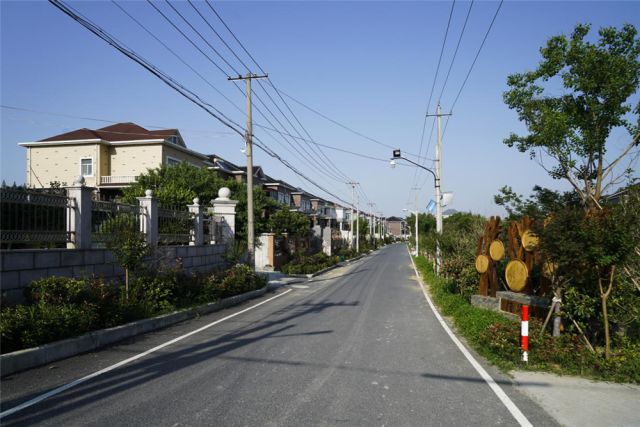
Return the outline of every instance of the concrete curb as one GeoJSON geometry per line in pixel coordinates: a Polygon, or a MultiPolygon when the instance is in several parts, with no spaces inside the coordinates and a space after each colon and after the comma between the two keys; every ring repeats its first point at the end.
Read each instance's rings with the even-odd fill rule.
{"type": "Polygon", "coordinates": [[[263,295],[269,290],[275,289],[287,283],[275,280],[269,283],[263,288],[223,299],[219,301],[151,318],[145,319],[114,327],[95,331],[76,337],[54,342],[37,347],[0,355],[0,375],[4,377],[22,371],[76,355],[94,350],[130,337],[161,329],[192,318],[224,309],[263,295]]]}

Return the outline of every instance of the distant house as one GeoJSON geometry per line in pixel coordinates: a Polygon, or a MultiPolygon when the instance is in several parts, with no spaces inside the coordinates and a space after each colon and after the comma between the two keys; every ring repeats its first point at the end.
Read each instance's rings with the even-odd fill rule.
{"type": "Polygon", "coordinates": [[[448,209],[444,211],[443,210],[442,216],[443,214],[443,218],[447,218],[457,213],[458,213],[458,211],[454,209],[448,209]]]}
{"type": "Polygon", "coordinates": [[[292,194],[298,190],[295,187],[281,180],[277,180],[272,178],[268,176],[264,176],[262,185],[265,191],[272,198],[282,205],[289,207],[293,207],[293,199],[292,194]]]}
{"type": "Polygon", "coordinates": [[[213,166],[209,166],[209,169],[216,171],[219,176],[224,179],[232,179],[238,182],[246,182],[246,167],[241,167],[233,163],[214,154],[208,156],[210,161],[213,166]]]}
{"type": "Polygon", "coordinates": [[[400,238],[406,236],[407,232],[406,227],[406,221],[402,218],[393,216],[386,219],[387,225],[387,230],[390,235],[400,238]]]}
{"type": "Polygon", "coordinates": [[[293,210],[309,215],[313,213],[312,207],[311,200],[314,196],[308,193],[300,188],[296,188],[291,194],[293,202],[293,210]]]}
{"type": "Polygon", "coordinates": [[[207,156],[187,148],[182,137],[177,129],[148,130],[134,123],[120,123],[95,130],[84,128],[46,138],[38,141],[19,143],[27,149],[27,186],[34,188],[48,187],[50,183],[55,181],[72,185],[78,176],[82,176],[87,186],[95,187],[102,197],[118,194],[120,189],[135,182],[137,176],[161,165],[173,165],[185,161],[197,167],[212,166],[207,156]]]}

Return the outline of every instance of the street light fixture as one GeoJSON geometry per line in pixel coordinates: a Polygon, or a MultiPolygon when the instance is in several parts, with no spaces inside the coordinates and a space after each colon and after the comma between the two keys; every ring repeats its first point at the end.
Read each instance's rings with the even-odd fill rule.
{"type": "MultiPolygon", "coordinates": [[[[436,230],[438,234],[442,235],[442,200],[440,183],[440,179],[433,170],[426,167],[407,158],[403,157],[400,149],[394,149],[392,158],[390,161],[390,167],[394,168],[396,164],[396,159],[401,159],[427,171],[433,175],[436,194],[436,230]]],[[[439,239],[436,239],[436,274],[439,275],[442,263],[439,239]]],[[[416,214],[416,248],[417,244],[417,212],[416,214]]]]}

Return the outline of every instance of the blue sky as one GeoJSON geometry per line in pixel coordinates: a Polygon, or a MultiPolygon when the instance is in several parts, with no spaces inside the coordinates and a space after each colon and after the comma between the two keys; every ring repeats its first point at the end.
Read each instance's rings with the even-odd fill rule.
{"type": "MultiPolygon", "coordinates": [[[[414,154],[419,150],[422,125],[452,2],[248,2],[213,2],[218,12],[268,74],[278,88],[328,116],[383,143],[414,154]]],[[[189,147],[202,153],[216,153],[238,164],[244,163],[242,140],[212,118],[46,2],[1,1],[1,104],[72,116],[87,117],[180,129],[189,147]]],[[[592,23],[594,28],[640,22],[640,6],[635,2],[533,2],[505,1],[471,75],[453,111],[443,142],[443,189],[455,193],[452,208],[489,215],[503,212],[491,200],[499,188],[506,184],[525,194],[536,184],[559,189],[568,188],[561,182],[552,180],[533,160],[500,142],[511,132],[524,132],[524,127],[502,101],[507,74],[532,70],[539,60],[539,48],[553,35],[570,33],[577,23],[592,23]]],[[[72,6],[235,120],[244,124],[244,99],[241,93],[146,2],[118,2],[234,102],[239,111],[169,53],[110,2],[70,2],[72,6]]],[[[371,201],[386,215],[403,215],[402,208],[414,208],[414,185],[421,186],[418,199],[422,210],[433,195],[432,176],[402,165],[390,170],[386,162],[363,158],[324,148],[326,155],[341,172],[362,185],[361,204],[371,201]]],[[[17,142],[32,141],[81,127],[96,128],[107,124],[93,121],[3,108],[1,112],[1,177],[8,182],[25,182],[25,151],[17,142]]],[[[479,0],[474,5],[441,102],[444,110],[448,112],[499,3],[479,0]]],[[[289,106],[316,142],[382,159],[390,158],[391,149],[354,135],[288,100],[289,106]]],[[[335,195],[351,201],[349,186],[303,163],[282,138],[272,138],[257,126],[254,133],[274,150],[335,195]]],[[[440,93],[470,2],[456,1],[433,98],[440,93]]],[[[262,165],[268,174],[332,199],[259,150],[254,163],[262,165]]],[[[243,69],[186,2],[172,2],[238,70],[243,69]]],[[[246,63],[248,59],[201,0],[195,4],[246,63]]],[[[423,148],[431,159],[434,155],[435,135],[429,145],[430,119],[423,148]]],[[[165,2],[160,1],[156,5],[189,31],[165,2]]],[[[613,151],[628,139],[624,134],[615,134],[610,142],[613,151]]],[[[257,111],[253,111],[256,124],[267,124],[257,111]]],[[[290,134],[294,132],[282,116],[278,116],[290,134]]],[[[208,49],[194,34],[193,40],[208,49]]]]}

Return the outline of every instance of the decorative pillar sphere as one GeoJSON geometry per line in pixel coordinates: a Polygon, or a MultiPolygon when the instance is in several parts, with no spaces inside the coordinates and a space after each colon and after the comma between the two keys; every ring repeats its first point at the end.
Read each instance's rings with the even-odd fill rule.
{"type": "Polygon", "coordinates": [[[223,187],[219,189],[218,194],[218,198],[223,199],[229,199],[229,197],[231,193],[230,189],[226,187],[223,187]]]}
{"type": "Polygon", "coordinates": [[[154,192],[150,189],[147,189],[145,192],[145,196],[148,197],[152,197],[153,193],[154,192]]]}

